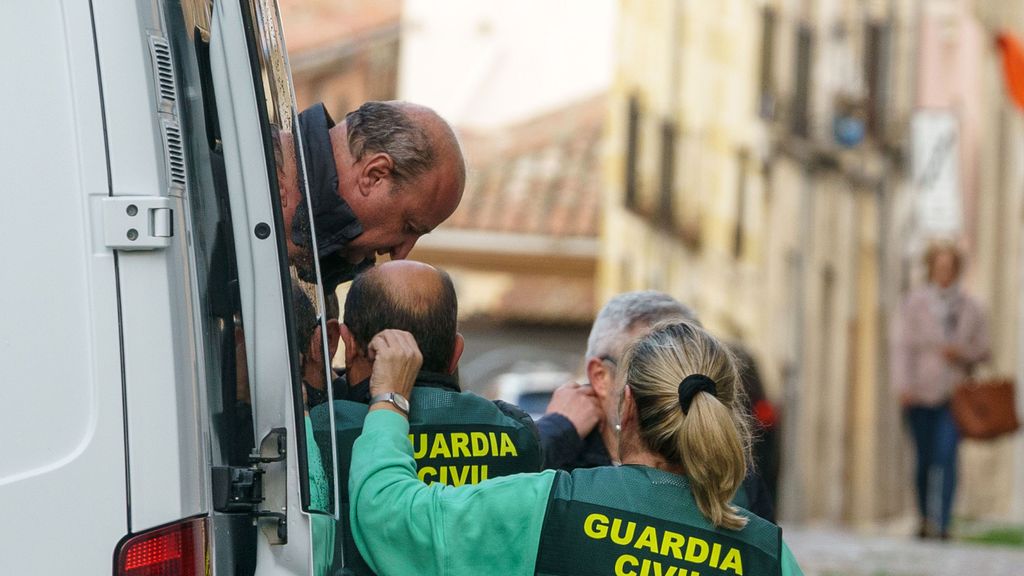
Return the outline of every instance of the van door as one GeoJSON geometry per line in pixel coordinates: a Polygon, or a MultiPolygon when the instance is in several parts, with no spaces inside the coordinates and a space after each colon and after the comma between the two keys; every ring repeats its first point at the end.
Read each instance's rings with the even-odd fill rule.
{"type": "MultiPolygon", "coordinates": [[[[214,574],[322,574],[334,546],[317,547],[323,558],[313,555],[311,526],[333,526],[337,508],[333,437],[323,436],[319,445],[309,432],[308,413],[314,403],[332,397],[324,302],[311,226],[290,226],[297,213],[309,210],[292,86],[276,0],[188,0],[164,4],[164,13],[185,100],[182,112],[191,165],[190,222],[202,340],[211,456],[211,538],[214,574]]],[[[330,534],[318,533],[321,540],[331,541],[330,534]]]]}
{"type": "MultiPolygon", "coordinates": [[[[241,316],[246,319],[244,339],[258,465],[262,466],[263,497],[258,524],[256,574],[275,574],[282,569],[296,573],[321,573],[330,563],[331,545],[313,548],[311,532],[319,526],[333,526],[338,513],[333,435],[321,435],[322,445],[314,440],[307,415],[315,402],[332,398],[325,310],[304,173],[294,96],[278,8],[275,0],[227,0],[213,4],[209,33],[209,74],[216,105],[225,181],[228,193],[237,268],[241,316]],[[298,219],[310,224],[292,226],[298,219]],[[306,218],[295,219],[304,210],[306,218]]],[[[317,532],[317,539],[331,540],[330,535],[317,532]]]]}

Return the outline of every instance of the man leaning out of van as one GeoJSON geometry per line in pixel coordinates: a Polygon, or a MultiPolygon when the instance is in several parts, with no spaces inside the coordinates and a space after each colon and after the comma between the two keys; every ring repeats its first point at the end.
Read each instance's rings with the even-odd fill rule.
{"type": "MultiPolygon", "coordinates": [[[[449,485],[474,484],[492,477],[541,470],[541,456],[538,432],[529,415],[514,406],[498,401],[492,402],[474,394],[462,392],[454,376],[464,343],[456,329],[457,299],[450,277],[443,271],[415,261],[392,261],[358,275],[351,285],[345,304],[341,333],[344,344],[350,400],[340,400],[314,408],[311,414],[315,434],[330,433],[329,408],[334,412],[341,504],[341,524],[334,533],[342,535],[343,542],[336,542],[335,563],[345,558],[345,568],[355,574],[373,574],[356,549],[349,528],[348,475],[353,444],[359,435],[370,404],[387,401],[409,414],[410,436],[420,479],[427,483],[438,482],[449,485]],[[404,398],[392,396],[370,397],[369,382],[373,367],[374,350],[367,349],[374,336],[389,328],[411,333],[421,349],[423,362],[413,390],[411,411],[404,398]]],[[[318,546],[332,545],[328,542],[314,543],[318,546]]]]}
{"type": "MultiPolygon", "coordinates": [[[[338,284],[351,280],[356,273],[374,265],[376,255],[388,254],[392,260],[404,259],[420,237],[434,229],[452,214],[460,202],[465,183],[466,169],[460,146],[451,127],[431,109],[410,103],[393,101],[389,102],[367,102],[348,114],[341,123],[335,124],[322,104],[316,104],[299,115],[318,254],[325,292],[331,292],[338,284]]],[[[287,184],[281,190],[285,232],[290,254],[308,250],[309,214],[304,195],[293,185],[287,184]]],[[[285,161],[284,172],[294,171],[296,154],[282,150],[285,161]]],[[[299,266],[305,281],[313,281],[311,266],[299,266]]],[[[282,177],[282,183],[298,182],[296,178],[282,177]]]]}

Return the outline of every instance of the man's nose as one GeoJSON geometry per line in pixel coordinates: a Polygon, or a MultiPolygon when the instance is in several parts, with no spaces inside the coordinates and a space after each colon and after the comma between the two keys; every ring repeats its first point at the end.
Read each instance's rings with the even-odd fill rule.
{"type": "Polygon", "coordinates": [[[420,236],[415,236],[408,239],[403,243],[392,248],[390,255],[392,260],[398,260],[405,259],[411,251],[419,237],[420,236]]]}

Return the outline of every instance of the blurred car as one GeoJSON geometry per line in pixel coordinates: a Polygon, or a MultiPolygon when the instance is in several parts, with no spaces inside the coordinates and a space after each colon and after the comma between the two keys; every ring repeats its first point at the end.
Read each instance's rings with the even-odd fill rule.
{"type": "Polygon", "coordinates": [[[568,372],[553,370],[543,370],[528,372],[512,372],[502,374],[495,379],[493,387],[493,397],[516,405],[529,414],[535,420],[544,415],[554,390],[571,379],[572,375],[568,372]]]}

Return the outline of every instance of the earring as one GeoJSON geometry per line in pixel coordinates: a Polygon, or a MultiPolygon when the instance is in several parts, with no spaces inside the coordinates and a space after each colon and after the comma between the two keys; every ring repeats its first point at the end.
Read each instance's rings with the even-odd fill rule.
{"type": "Polygon", "coordinates": [[[619,433],[620,433],[622,429],[620,424],[615,424],[614,426],[614,430],[619,433]]]}

